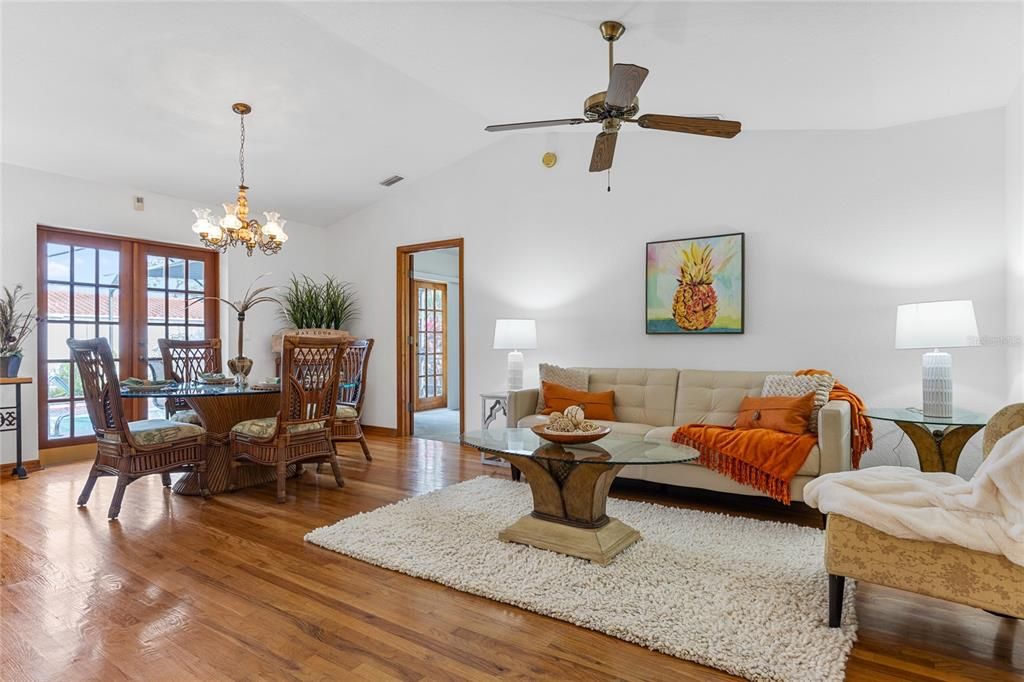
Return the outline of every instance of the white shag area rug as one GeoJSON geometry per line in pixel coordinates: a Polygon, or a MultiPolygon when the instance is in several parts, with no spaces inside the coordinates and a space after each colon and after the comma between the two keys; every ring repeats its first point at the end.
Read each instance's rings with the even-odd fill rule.
{"type": "Polygon", "coordinates": [[[496,539],[499,531],[533,509],[528,485],[486,477],[478,478],[364,513],[309,532],[305,540],[360,560],[573,623],[671,655],[754,680],[822,682],[843,680],[847,658],[857,635],[852,581],[848,580],[842,628],[827,628],[827,577],[823,563],[824,533],[817,529],[609,498],[608,513],[640,531],[643,538],[604,567],[577,558],[496,539]]]}

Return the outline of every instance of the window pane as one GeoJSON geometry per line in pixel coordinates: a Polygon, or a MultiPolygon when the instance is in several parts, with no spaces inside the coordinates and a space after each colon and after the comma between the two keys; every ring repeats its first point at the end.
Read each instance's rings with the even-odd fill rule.
{"type": "Polygon", "coordinates": [[[148,408],[148,419],[166,419],[165,398],[151,398],[147,400],[148,408]]]}
{"type": "Polygon", "coordinates": [[[201,340],[205,339],[205,328],[201,326],[196,326],[190,325],[188,328],[188,336],[189,340],[201,340]]]}
{"type": "Polygon", "coordinates": [[[190,294],[187,300],[186,312],[190,323],[203,323],[205,320],[205,303],[201,301],[201,296],[190,294]]]}
{"type": "Polygon", "coordinates": [[[151,322],[164,322],[166,318],[165,298],[166,294],[161,291],[147,291],[147,319],[151,322]]]}
{"type": "Polygon", "coordinates": [[[50,319],[70,319],[70,287],[67,285],[53,284],[47,284],[47,317],[50,319]]]}
{"type": "Polygon", "coordinates": [[[115,324],[99,324],[99,337],[106,338],[111,349],[112,354],[115,359],[119,357],[119,325],[115,324]]]}
{"type": "Polygon", "coordinates": [[[419,379],[419,384],[418,393],[420,398],[426,397],[425,379],[421,376],[419,379]]]}
{"type": "Polygon", "coordinates": [[[420,308],[424,308],[426,299],[426,290],[423,288],[418,288],[418,302],[419,300],[418,307],[420,308]]]}
{"type": "Polygon", "coordinates": [[[444,297],[441,291],[438,291],[435,300],[435,308],[439,311],[443,310],[444,306],[443,301],[444,297]]]}
{"type": "Polygon", "coordinates": [[[71,258],[70,254],[71,246],[62,244],[47,243],[47,279],[51,280],[66,281],[70,281],[70,266],[71,258]]]}
{"type": "Polygon", "coordinates": [[[165,258],[151,255],[147,255],[147,286],[153,288],[165,288],[166,284],[165,267],[165,258]]]}
{"type": "Polygon", "coordinates": [[[71,436],[70,413],[70,403],[57,403],[47,405],[48,419],[47,423],[48,425],[47,432],[50,438],[67,438],[71,436]]]}
{"type": "Polygon", "coordinates": [[[443,330],[443,312],[437,311],[435,318],[435,331],[440,332],[443,330]]]}
{"type": "Polygon", "coordinates": [[[180,258],[168,258],[167,285],[167,289],[185,290],[185,260],[180,258]]]}
{"type": "Polygon", "coordinates": [[[73,389],[73,394],[76,399],[84,398],[84,386],[79,372],[77,366],[72,365],[71,370],[73,389]]]}
{"type": "MultiPolygon", "coordinates": [[[[182,326],[168,326],[167,338],[174,340],[186,340],[187,338],[186,327],[182,326]]],[[[156,356],[160,356],[158,352],[156,356]]]]}
{"type": "Polygon", "coordinates": [[[427,340],[426,353],[435,353],[435,338],[434,334],[427,334],[427,340]]]}
{"type": "Polygon", "coordinates": [[[69,398],[71,389],[70,378],[71,367],[69,363],[49,362],[47,366],[47,394],[49,399],[62,398],[69,398]]]}
{"type": "Polygon", "coordinates": [[[433,375],[435,372],[435,362],[434,360],[436,356],[432,355],[427,355],[426,370],[425,374],[429,375],[433,375]]]}
{"type": "Polygon", "coordinates": [[[74,282],[96,283],[96,261],[97,255],[95,249],[83,247],[74,247],[74,282]]]}
{"type": "MultiPolygon", "coordinates": [[[[184,324],[186,321],[186,312],[185,307],[186,301],[184,293],[177,293],[169,293],[167,302],[168,308],[167,312],[169,324],[184,324]]],[[[185,338],[183,334],[182,338],[185,338]]]]}
{"type": "Polygon", "coordinates": [[[443,376],[435,376],[435,395],[440,396],[444,395],[443,380],[443,376]]]}
{"type": "Polygon", "coordinates": [[[421,332],[426,329],[425,320],[425,314],[422,310],[418,314],[418,328],[421,332]]]}
{"type": "Polygon", "coordinates": [[[119,251],[100,249],[98,253],[99,259],[98,283],[102,284],[113,285],[118,285],[120,281],[120,255],[119,251]]]}
{"type": "Polygon", "coordinates": [[[55,323],[49,322],[46,329],[47,339],[47,359],[53,360],[66,359],[70,359],[70,351],[67,345],[67,340],[71,335],[71,325],[67,323],[55,323]]]}
{"type": "Polygon", "coordinates": [[[73,326],[73,330],[74,338],[79,340],[86,339],[93,339],[97,337],[97,329],[95,323],[75,323],[73,326]]]}
{"type": "Polygon", "coordinates": [[[203,261],[188,260],[188,289],[191,291],[197,291],[202,292],[205,288],[205,265],[203,261]]]}
{"type": "Polygon", "coordinates": [[[91,422],[88,412],[87,406],[83,402],[77,401],[74,404],[74,418],[72,436],[81,436],[94,435],[95,431],[91,422]]]}
{"type": "Polygon", "coordinates": [[[119,290],[115,288],[100,287],[98,290],[98,316],[100,320],[115,321],[119,320],[119,290]]]}
{"type": "Polygon", "coordinates": [[[168,338],[166,328],[161,325],[147,325],[147,357],[160,357],[160,352],[158,344],[158,339],[163,338],[168,338]]]}
{"type": "Polygon", "coordinates": [[[425,308],[433,308],[434,293],[434,289],[427,289],[426,294],[426,301],[425,308]]]}
{"type": "Polygon", "coordinates": [[[436,361],[436,373],[442,376],[444,371],[443,364],[443,355],[435,355],[436,361]]]}
{"type": "Polygon", "coordinates": [[[96,287],[77,284],[73,287],[74,315],[76,319],[84,320],[95,319],[96,315],[96,287]]]}
{"type": "Polygon", "coordinates": [[[418,375],[423,376],[426,372],[426,355],[420,354],[418,357],[418,375]]]}
{"type": "Polygon", "coordinates": [[[429,376],[425,380],[426,385],[425,387],[426,393],[426,397],[434,397],[434,385],[432,380],[429,376]]]}
{"type": "Polygon", "coordinates": [[[426,333],[418,333],[418,351],[422,353],[426,352],[426,333]]]}

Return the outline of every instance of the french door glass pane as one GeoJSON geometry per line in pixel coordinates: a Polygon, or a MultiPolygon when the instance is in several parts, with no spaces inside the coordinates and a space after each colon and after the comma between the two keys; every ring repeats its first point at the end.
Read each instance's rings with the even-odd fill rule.
{"type": "Polygon", "coordinates": [[[165,288],[166,284],[166,277],[165,273],[166,259],[158,256],[149,255],[146,257],[147,273],[147,287],[161,289],[165,288]]]}
{"type": "Polygon", "coordinates": [[[62,284],[50,284],[47,289],[47,318],[50,320],[69,320],[71,316],[71,309],[70,286],[62,284]]]}
{"type": "Polygon", "coordinates": [[[167,306],[167,315],[169,324],[184,324],[186,321],[186,302],[184,293],[178,293],[172,292],[168,293],[167,306]]]}
{"type": "Polygon", "coordinates": [[[119,320],[120,314],[120,297],[118,289],[109,287],[100,287],[98,290],[98,308],[97,315],[98,319],[105,321],[115,321],[119,320]]]}
{"type": "Polygon", "coordinates": [[[68,438],[71,436],[70,409],[70,403],[67,402],[49,403],[47,413],[47,433],[50,438],[68,438]]]}
{"type": "Polygon", "coordinates": [[[205,289],[205,266],[202,261],[188,260],[188,290],[202,293],[205,289]]]}
{"type": "Polygon", "coordinates": [[[47,358],[53,360],[66,359],[70,359],[70,352],[67,343],[67,339],[71,337],[71,325],[68,323],[60,323],[48,322],[46,331],[47,337],[47,358]]]}
{"type": "Polygon", "coordinates": [[[82,401],[76,401],[74,404],[74,418],[72,424],[72,437],[77,437],[91,435],[95,433],[88,411],[86,404],[82,401]]]}
{"type": "Polygon", "coordinates": [[[71,279],[71,247],[65,244],[49,243],[47,246],[47,269],[46,276],[48,280],[53,281],[69,282],[71,279]]]}
{"type": "Polygon", "coordinates": [[[99,249],[98,254],[99,265],[98,278],[98,284],[118,286],[120,277],[120,252],[115,250],[99,249]]]}
{"type": "MultiPolygon", "coordinates": [[[[96,287],[75,284],[73,288],[73,311],[76,319],[88,319],[96,317],[96,287]]],[[[76,277],[78,271],[76,267],[76,277]]]]}
{"type": "Polygon", "coordinates": [[[186,290],[186,281],[185,260],[180,258],[168,258],[167,265],[167,288],[173,290],[186,290]]]}
{"type": "Polygon", "coordinates": [[[70,397],[71,392],[70,363],[66,362],[49,362],[47,365],[47,393],[49,398],[54,399],[66,399],[70,397]]]}
{"type": "Polygon", "coordinates": [[[74,282],[93,283],[97,282],[96,268],[97,254],[95,248],[75,247],[74,250],[73,273],[73,278],[74,282]]]}

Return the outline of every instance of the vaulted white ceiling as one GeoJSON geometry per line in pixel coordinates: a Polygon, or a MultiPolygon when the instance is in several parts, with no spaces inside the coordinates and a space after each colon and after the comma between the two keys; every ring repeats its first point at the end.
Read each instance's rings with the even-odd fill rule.
{"type": "Polygon", "coordinates": [[[291,219],[325,225],[402,188],[383,189],[376,182],[394,173],[416,179],[439,169],[498,139],[482,130],[485,124],[579,115],[583,99],[607,84],[606,46],[596,28],[603,19],[621,19],[628,29],[616,49],[617,61],[641,64],[652,70],[640,94],[642,112],[697,115],[716,114],[741,120],[745,130],[875,128],[1005,105],[1020,75],[1021,9],[1018,3],[764,3],[20,3],[2,3],[2,158],[6,162],[205,201],[211,206],[230,197],[237,180],[237,120],[229,104],[245,100],[254,106],[247,120],[247,180],[253,209],[275,208],[291,219]]]}

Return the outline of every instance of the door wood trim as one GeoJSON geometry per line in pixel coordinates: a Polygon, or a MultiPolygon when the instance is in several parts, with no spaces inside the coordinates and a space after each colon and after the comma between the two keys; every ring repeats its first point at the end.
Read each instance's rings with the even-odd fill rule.
{"type": "Polygon", "coordinates": [[[411,407],[416,368],[412,358],[414,347],[408,342],[413,331],[411,311],[412,257],[414,253],[449,248],[458,248],[459,298],[458,302],[459,326],[458,342],[460,351],[459,356],[460,433],[465,431],[465,409],[466,405],[465,382],[465,327],[464,303],[465,293],[464,268],[464,238],[456,238],[401,246],[396,247],[396,368],[397,372],[396,391],[396,431],[398,436],[408,436],[412,434],[413,414],[411,407]]]}

